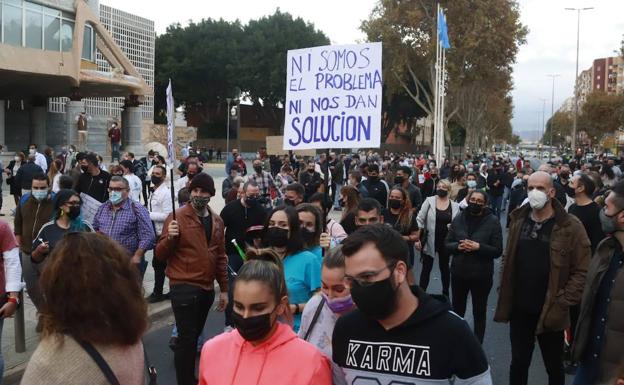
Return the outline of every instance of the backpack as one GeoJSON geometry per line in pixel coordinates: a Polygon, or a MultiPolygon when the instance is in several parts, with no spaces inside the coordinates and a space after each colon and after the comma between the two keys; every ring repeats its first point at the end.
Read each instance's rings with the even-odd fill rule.
{"type": "Polygon", "coordinates": [[[147,169],[146,164],[142,161],[138,161],[134,163],[133,168],[133,173],[143,181],[144,181],[147,175],[147,169]]]}

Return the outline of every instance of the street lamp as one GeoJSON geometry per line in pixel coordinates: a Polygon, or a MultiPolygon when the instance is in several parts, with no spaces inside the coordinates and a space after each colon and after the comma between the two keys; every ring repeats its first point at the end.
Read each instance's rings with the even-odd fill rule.
{"type": "Polygon", "coordinates": [[[576,66],[575,78],[574,97],[574,113],[572,134],[572,138],[571,147],[576,149],[577,118],[578,120],[578,78],[579,56],[580,28],[580,17],[581,11],[584,11],[594,9],[593,7],[587,7],[583,8],[565,8],[565,10],[570,11],[577,11],[577,43],[576,66]]]}
{"type": "Polygon", "coordinates": [[[549,153],[549,161],[551,160],[552,156],[552,144],[553,140],[554,120],[554,100],[555,80],[556,78],[562,76],[559,74],[550,74],[546,76],[552,78],[552,85],[551,106],[551,117],[550,138],[550,142],[551,150],[549,153]]]}
{"type": "Polygon", "coordinates": [[[231,98],[226,98],[227,106],[227,119],[226,138],[226,159],[229,153],[229,147],[230,129],[230,113],[231,115],[230,108],[230,104],[232,100],[231,98]]]}

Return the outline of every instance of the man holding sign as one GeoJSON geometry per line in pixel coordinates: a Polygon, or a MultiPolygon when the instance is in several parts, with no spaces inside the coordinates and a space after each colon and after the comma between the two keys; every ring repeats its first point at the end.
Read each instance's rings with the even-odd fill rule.
{"type": "Polygon", "coordinates": [[[289,150],[328,148],[380,147],[382,88],[381,43],[367,43],[356,45],[332,46],[316,47],[289,51],[287,59],[287,73],[286,110],[284,132],[284,149],[289,150]]]}

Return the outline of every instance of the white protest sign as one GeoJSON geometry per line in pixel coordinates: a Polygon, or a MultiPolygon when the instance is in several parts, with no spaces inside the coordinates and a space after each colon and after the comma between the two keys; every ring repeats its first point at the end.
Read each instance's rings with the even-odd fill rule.
{"type": "Polygon", "coordinates": [[[379,147],[381,130],[382,76],[382,43],[366,43],[355,45],[325,46],[287,51],[287,82],[283,149],[288,150],[330,148],[379,147]]]}
{"type": "Polygon", "coordinates": [[[90,196],[85,193],[80,193],[80,197],[82,202],[81,209],[81,215],[84,220],[92,224],[95,216],[98,210],[102,203],[90,196]]]}

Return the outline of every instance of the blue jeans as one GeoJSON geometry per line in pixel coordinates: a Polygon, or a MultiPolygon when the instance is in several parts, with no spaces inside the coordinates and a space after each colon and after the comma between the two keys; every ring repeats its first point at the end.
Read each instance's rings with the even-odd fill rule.
{"type": "Polygon", "coordinates": [[[582,385],[593,384],[597,382],[599,378],[599,369],[598,365],[587,365],[587,363],[582,360],[579,364],[574,378],[573,385],[582,385]]]}
{"type": "Polygon", "coordinates": [[[511,189],[507,187],[505,187],[504,190],[502,203],[503,205],[503,210],[506,210],[508,205],[511,189]]]}
{"type": "MultiPolygon", "coordinates": [[[[0,350],[0,385],[2,385],[3,381],[4,365],[4,357],[3,359],[1,348],[0,350]]],[[[1,340],[2,332],[4,320],[3,318],[0,318],[0,342],[1,340]]]]}
{"type": "Polygon", "coordinates": [[[498,218],[500,217],[501,209],[503,198],[502,196],[497,196],[491,195],[489,196],[490,202],[490,206],[492,210],[492,213],[498,218]]]}
{"type": "Polygon", "coordinates": [[[119,142],[117,143],[111,143],[112,152],[111,157],[112,155],[112,161],[114,161],[115,157],[119,162],[120,160],[120,144],[119,142]]]}
{"type": "Polygon", "coordinates": [[[341,189],[342,189],[342,184],[334,183],[335,192],[334,203],[334,208],[339,208],[340,206],[339,202],[341,189]]]}

